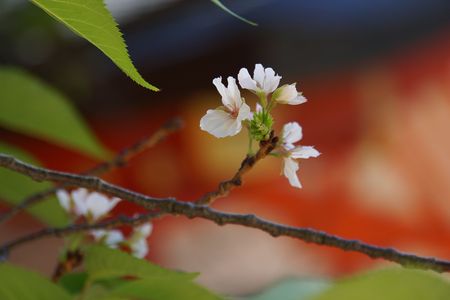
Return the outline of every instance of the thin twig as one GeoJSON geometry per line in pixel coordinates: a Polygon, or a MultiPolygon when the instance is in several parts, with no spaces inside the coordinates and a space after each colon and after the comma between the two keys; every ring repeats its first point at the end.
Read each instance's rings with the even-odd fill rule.
{"type": "Polygon", "coordinates": [[[206,205],[211,203],[217,199],[226,196],[234,188],[242,185],[242,176],[252,169],[253,166],[259,161],[264,158],[275,148],[279,138],[274,135],[272,130],[270,137],[267,141],[260,141],[260,147],[256,154],[252,156],[248,156],[243,160],[239,169],[235,175],[229,180],[221,182],[216,190],[212,192],[207,193],[203,196],[194,202],[198,204],[204,204],[206,205]]]}
{"type": "MultiPolygon", "coordinates": [[[[163,140],[169,135],[179,130],[182,126],[182,121],[178,118],[174,118],[165,123],[165,124],[150,136],[142,139],[118,153],[112,160],[101,163],[92,168],[81,173],[85,175],[100,175],[119,167],[123,166],[133,157],[145,150],[154,146],[163,140]]],[[[48,197],[52,196],[59,188],[67,187],[67,184],[63,183],[29,196],[13,207],[8,211],[0,215],[0,225],[27,208],[42,201],[48,197]]]]}
{"type": "MultiPolygon", "coordinates": [[[[143,206],[148,209],[158,209],[162,212],[174,215],[183,215],[189,218],[201,218],[213,221],[218,225],[235,224],[262,230],[275,237],[282,236],[287,236],[302,240],[309,243],[334,247],[347,251],[353,251],[361,253],[373,258],[380,258],[400,264],[407,267],[433,270],[437,272],[450,272],[450,261],[400,252],[392,248],[379,247],[355,240],[344,239],[324,232],[306,228],[288,226],[271,222],[250,214],[238,214],[221,212],[204,205],[200,205],[188,202],[184,202],[169,198],[160,199],[147,196],[113,185],[95,177],[59,172],[33,166],[22,162],[9,155],[0,154],[0,165],[28,176],[36,180],[50,180],[88,188],[115,196],[143,206]]],[[[73,225],[63,228],[48,228],[22,237],[3,246],[1,252],[6,255],[10,249],[24,243],[47,236],[59,236],[79,231],[97,228],[104,228],[100,225],[85,225],[73,225]]],[[[151,218],[156,216],[152,213],[151,218]]]]}
{"type": "Polygon", "coordinates": [[[151,213],[140,214],[133,217],[119,216],[111,220],[93,224],[85,223],[68,225],[67,227],[53,228],[50,227],[39,230],[6,243],[0,247],[0,258],[6,258],[11,249],[26,243],[46,237],[50,236],[61,237],[69,235],[74,233],[99,229],[109,229],[124,225],[136,226],[156,217],[155,213],[151,212],[151,213]]]}

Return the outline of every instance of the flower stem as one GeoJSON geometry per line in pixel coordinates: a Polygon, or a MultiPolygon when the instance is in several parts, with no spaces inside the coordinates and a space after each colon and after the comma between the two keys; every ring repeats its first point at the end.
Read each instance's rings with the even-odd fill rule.
{"type": "Polygon", "coordinates": [[[272,152],[267,155],[275,157],[279,158],[281,158],[284,156],[280,153],[276,152],[272,152]]]}
{"type": "Polygon", "coordinates": [[[274,107],[275,107],[276,103],[276,101],[270,100],[267,106],[267,111],[269,114],[274,107]]]}
{"type": "Polygon", "coordinates": [[[266,109],[267,104],[267,100],[266,95],[264,92],[260,92],[259,94],[258,92],[259,101],[260,103],[264,110],[265,109],[266,109]]]}

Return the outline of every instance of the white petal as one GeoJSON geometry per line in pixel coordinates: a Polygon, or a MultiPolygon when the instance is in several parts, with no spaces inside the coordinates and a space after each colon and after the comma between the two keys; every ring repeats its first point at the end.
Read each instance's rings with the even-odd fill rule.
{"type": "Polygon", "coordinates": [[[297,105],[302,104],[308,101],[307,100],[301,93],[297,93],[299,94],[287,104],[293,105],[297,105]]]}
{"type": "Polygon", "coordinates": [[[241,122],[244,120],[253,118],[251,113],[250,108],[246,103],[242,103],[242,104],[239,110],[238,115],[236,119],[237,122],[241,122]]]}
{"type": "Polygon", "coordinates": [[[282,131],[282,143],[286,145],[285,149],[289,150],[293,148],[293,144],[301,140],[302,138],[302,129],[300,125],[296,122],[291,122],[284,125],[282,131]]]}
{"type": "Polygon", "coordinates": [[[235,78],[234,78],[230,76],[230,77],[227,78],[228,84],[227,91],[228,89],[228,99],[223,99],[223,102],[225,106],[226,106],[232,111],[239,109],[243,102],[242,101],[239,89],[238,88],[235,78]]]}
{"type": "Polygon", "coordinates": [[[133,255],[139,258],[143,258],[147,255],[148,251],[148,244],[146,239],[142,238],[143,239],[139,239],[135,242],[130,245],[133,255]]]}
{"type": "Polygon", "coordinates": [[[301,184],[296,173],[297,172],[299,168],[298,163],[294,160],[290,158],[284,158],[283,161],[283,173],[285,177],[289,180],[289,182],[293,187],[302,188],[301,184]]]}
{"type": "Polygon", "coordinates": [[[213,79],[213,83],[216,87],[218,91],[222,98],[225,98],[229,95],[227,95],[226,87],[223,85],[222,81],[222,77],[218,77],[213,79]]]}
{"type": "Polygon", "coordinates": [[[110,246],[116,246],[120,243],[124,241],[124,237],[122,232],[118,230],[109,230],[106,237],[105,243],[110,246]]]}
{"type": "Polygon", "coordinates": [[[247,69],[245,68],[241,68],[238,74],[238,78],[240,86],[245,89],[251,90],[256,92],[258,89],[256,83],[256,81],[252,79],[247,69]]]}
{"type": "Polygon", "coordinates": [[[96,241],[104,240],[103,241],[104,243],[113,248],[117,248],[118,244],[124,241],[124,237],[122,232],[119,230],[107,230],[99,229],[97,230],[92,230],[91,233],[96,241]]]}
{"type": "Polygon", "coordinates": [[[143,237],[148,237],[151,233],[153,229],[153,227],[152,223],[146,223],[144,224],[139,226],[134,229],[135,232],[139,234],[143,237]]]}
{"type": "Polygon", "coordinates": [[[87,211],[86,200],[88,193],[87,189],[83,188],[79,188],[71,192],[72,200],[74,201],[74,205],[75,213],[78,215],[86,215],[87,211]]]}
{"type": "Polygon", "coordinates": [[[265,72],[263,66],[260,64],[256,64],[255,66],[253,78],[256,82],[258,87],[262,89],[264,85],[265,72]]]}
{"type": "Polygon", "coordinates": [[[284,85],[278,89],[274,92],[273,100],[277,102],[278,103],[284,104],[297,105],[306,102],[306,98],[301,95],[297,90],[295,84],[292,84],[288,85],[284,85]]]}
{"type": "Polygon", "coordinates": [[[264,79],[263,86],[262,86],[265,93],[267,93],[267,94],[272,92],[278,87],[281,77],[282,76],[275,75],[275,73],[273,69],[271,68],[266,68],[265,71],[265,75],[264,79]]]}
{"type": "Polygon", "coordinates": [[[213,82],[220,94],[222,103],[231,111],[234,111],[238,109],[242,103],[242,101],[238,87],[234,78],[230,76],[227,80],[228,82],[228,87],[225,87],[222,82],[222,78],[220,77],[214,79],[213,82]]]}
{"type": "Polygon", "coordinates": [[[314,147],[310,146],[300,146],[295,148],[290,151],[291,155],[292,158],[297,159],[297,158],[306,159],[312,157],[318,157],[320,154],[314,147]]]}
{"type": "Polygon", "coordinates": [[[239,133],[242,127],[241,122],[236,119],[232,118],[230,114],[220,109],[213,110],[208,110],[206,114],[200,121],[200,128],[205,131],[219,138],[236,135],[238,133],[239,133]]]}
{"type": "Polygon", "coordinates": [[[85,202],[86,198],[88,194],[88,190],[84,188],[79,188],[77,189],[72,191],[71,194],[72,197],[75,202],[85,202]]]}
{"type": "Polygon", "coordinates": [[[95,192],[91,192],[93,193],[90,193],[86,200],[86,203],[88,211],[92,216],[94,220],[96,220],[105,215],[116,205],[118,201],[110,201],[109,198],[102,194],[95,192]]]}
{"type": "Polygon", "coordinates": [[[121,200],[121,199],[117,197],[113,197],[110,202],[110,204],[112,208],[116,206],[121,200]]]}
{"type": "Polygon", "coordinates": [[[61,189],[56,191],[56,195],[61,206],[68,212],[72,211],[71,210],[71,201],[69,193],[65,190],[61,190],[61,189]]]}

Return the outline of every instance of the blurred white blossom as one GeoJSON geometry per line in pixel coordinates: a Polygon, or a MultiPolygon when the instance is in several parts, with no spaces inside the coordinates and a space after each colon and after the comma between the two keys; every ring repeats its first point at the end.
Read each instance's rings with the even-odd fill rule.
{"type": "Polygon", "coordinates": [[[100,229],[96,230],[90,231],[96,241],[102,242],[103,243],[112,248],[118,248],[119,244],[125,241],[123,234],[120,230],[107,230],[100,229]]]}
{"type": "Polygon", "coordinates": [[[60,204],[66,211],[78,217],[82,216],[86,217],[89,221],[95,221],[108,214],[121,199],[115,197],[111,199],[104,195],[100,193],[96,192],[90,192],[86,189],[80,188],[73,191],[69,194],[66,190],[58,190],[56,194],[60,204]]]}
{"type": "Polygon", "coordinates": [[[145,224],[135,227],[132,235],[129,241],[129,244],[133,255],[139,258],[144,258],[147,254],[149,249],[148,246],[147,239],[150,234],[151,234],[153,227],[151,223],[145,223],[145,224]]]}
{"type": "Polygon", "coordinates": [[[57,198],[60,204],[67,212],[72,213],[75,208],[75,206],[71,197],[67,191],[65,190],[57,190],[56,193],[57,198]]]}
{"type": "Polygon", "coordinates": [[[146,223],[141,225],[134,228],[131,236],[127,239],[125,239],[123,233],[119,230],[106,230],[100,229],[96,230],[92,230],[91,233],[95,240],[106,245],[111,248],[118,248],[122,247],[126,248],[128,247],[131,252],[131,254],[139,258],[144,258],[147,254],[149,250],[147,239],[150,234],[151,234],[153,227],[151,223],[146,223]]]}
{"type": "MultiPolygon", "coordinates": [[[[64,190],[58,190],[56,193],[60,205],[69,213],[77,217],[84,216],[88,221],[92,222],[96,221],[106,215],[121,199],[115,198],[110,199],[101,193],[95,192],[90,192],[82,187],[69,193],[64,190]]],[[[142,258],[146,256],[149,250],[147,242],[147,238],[151,234],[153,227],[151,223],[146,223],[134,228],[132,233],[129,238],[125,238],[121,230],[114,229],[110,230],[102,229],[91,230],[90,233],[97,242],[102,243],[112,248],[128,247],[132,254],[138,258],[142,258]]]]}

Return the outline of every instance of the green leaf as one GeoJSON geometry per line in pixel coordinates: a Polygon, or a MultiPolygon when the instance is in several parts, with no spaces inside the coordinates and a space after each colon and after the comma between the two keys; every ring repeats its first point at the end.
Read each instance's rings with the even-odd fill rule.
{"type": "Polygon", "coordinates": [[[67,99],[49,86],[24,71],[15,68],[7,67],[0,67],[0,126],[7,128],[11,130],[30,135],[81,151],[87,154],[103,159],[109,155],[108,151],[104,149],[91,132],[81,117],[67,99]]]}
{"type": "Polygon", "coordinates": [[[80,272],[76,273],[71,273],[65,274],[59,279],[58,284],[71,294],[77,294],[82,291],[83,288],[88,277],[87,273],[85,272],[80,272]]]}
{"type": "Polygon", "coordinates": [[[110,297],[108,297],[109,291],[104,287],[103,286],[94,284],[95,285],[89,285],[89,286],[86,290],[82,292],[82,297],[80,297],[81,299],[86,300],[106,300],[106,299],[110,300],[110,297]]]}
{"type": "Polygon", "coordinates": [[[38,274],[9,264],[0,264],[0,299],[5,300],[47,300],[51,299],[66,300],[70,300],[71,298],[62,288],[50,282],[50,281],[38,274]]]}
{"type": "Polygon", "coordinates": [[[385,269],[371,272],[343,280],[313,299],[316,300],[377,300],[381,299],[386,300],[406,300],[415,299],[438,300],[450,299],[450,284],[447,279],[434,273],[422,271],[403,269],[385,269]]]}
{"type": "Polygon", "coordinates": [[[157,277],[131,281],[131,282],[122,285],[112,291],[110,295],[119,296],[124,296],[146,300],[167,300],[165,299],[178,300],[192,299],[199,300],[206,300],[221,299],[221,298],[202,287],[190,281],[180,278],[175,278],[168,276],[170,277],[157,277]]]}
{"type": "Polygon", "coordinates": [[[109,248],[102,246],[95,245],[87,248],[85,252],[85,267],[89,275],[91,281],[116,277],[129,276],[134,276],[142,278],[159,277],[167,277],[180,278],[190,280],[194,278],[197,274],[179,272],[166,269],[155,265],[145,260],[137,258],[122,251],[109,248]]]}
{"type": "Polygon", "coordinates": [[[245,298],[245,300],[276,300],[280,299],[287,300],[306,300],[311,298],[311,296],[315,295],[329,287],[330,285],[327,281],[323,280],[301,279],[289,279],[278,283],[259,294],[245,298]]]}
{"type": "Polygon", "coordinates": [[[89,282],[92,283],[91,287],[93,291],[87,293],[94,293],[98,299],[114,299],[123,297],[128,299],[128,297],[142,299],[150,299],[150,294],[152,300],[163,299],[219,299],[219,298],[203,288],[192,282],[192,280],[197,274],[184,273],[165,269],[155,265],[145,260],[136,258],[124,252],[97,245],[94,245],[87,248],[85,252],[85,268],[89,275],[89,282]],[[126,276],[131,276],[140,278],[142,279],[134,280],[129,279],[117,281],[111,281],[112,278],[121,278],[126,276]],[[105,291],[113,288],[113,292],[105,294],[105,291]]]}
{"type": "Polygon", "coordinates": [[[140,85],[154,91],[158,91],[158,88],[145,81],[136,69],[131,60],[121,33],[117,26],[117,24],[110,13],[105,6],[103,0],[30,0],[53,17],[60,22],[64,24],[75,33],[87,40],[103,52],[107,56],[126,74],[133,80],[140,85]]]}
{"type": "MultiPolygon", "coordinates": [[[[18,203],[30,195],[52,187],[49,183],[44,182],[40,183],[34,181],[25,176],[4,168],[0,168],[0,198],[5,201],[13,205],[18,203]]],[[[68,222],[67,214],[61,207],[55,197],[51,197],[27,209],[32,215],[51,226],[65,226],[68,222]]],[[[0,143],[0,153],[4,153],[9,154],[23,161],[39,166],[40,164],[34,157],[22,150],[4,143],[0,143]]]]}
{"type": "Polygon", "coordinates": [[[234,12],[229,9],[224,5],[222,3],[220,0],[211,0],[213,3],[226,12],[238,19],[250,25],[254,26],[258,26],[258,24],[240,16],[234,12]]]}

